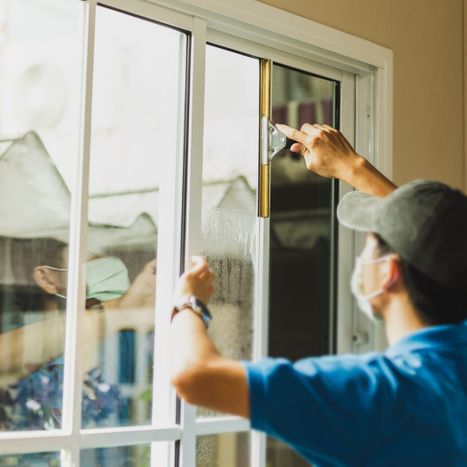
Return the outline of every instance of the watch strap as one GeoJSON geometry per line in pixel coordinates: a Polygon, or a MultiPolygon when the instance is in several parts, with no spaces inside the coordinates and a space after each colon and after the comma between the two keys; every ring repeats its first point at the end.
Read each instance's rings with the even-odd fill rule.
{"type": "Polygon", "coordinates": [[[171,322],[176,314],[184,309],[189,309],[199,316],[202,320],[207,330],[211,321],[212,320],[212,316],[207,307],[204,303],[195,296],[186,296],[176,304],[174,306],[172,310],[171,318],[171,322]]]}

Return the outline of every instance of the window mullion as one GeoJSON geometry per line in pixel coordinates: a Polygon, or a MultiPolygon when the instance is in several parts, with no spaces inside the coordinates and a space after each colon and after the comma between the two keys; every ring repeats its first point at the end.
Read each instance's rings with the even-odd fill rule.
{"type": "Polygon", "coordinates": [[[59,449],[66,450],[72,449],[72,437],[56,429],[54,432],[48,431],[38,431],[12,432],[2,434],[1,445],[1,455],[32,453],[40,452],[55,451],[59,449]]]}
{"type": "MultiPolygon", "coordinates": [[[[268,214],[268,217],[257,217],[256,226],[256,256],[255,260],[256,266],[255,281],[254,318],[253,327],[254,331],[253,338],[253,359],[256,360],[266,357],[268,353],[269,313],[269,269],[270,247],[270,218],[268,214]]],[[[250,466],[255,467],[257,466],[262,467],[266,464],[266,436],[258,432],[252,432],[251,439],[250,466]]],[[[261,78],[259,83],[261,100],[260,107],[263,109],[271,108],[271,80],[266,80],[261,78]],[[266,99],[268,103],[264,102],[266,99]]],[[[259,167],[261,170],[262,149],[261,140],[259,146],[259,167]]],[[[270,115],[265,115],[263,110],[260,112],[270,119],[270,115]]],[[[258,125],[261,126],[261,121],[258,121],[258,125]]],[[[261,188],[258,193],[261,197],[261,188]]],[[[268,60],[263,57],[263,61],[268,60]]],[[[270,68],[273,66],[271,61],[270,68]]],[[[270,185],[268,188],[270,194],[270,185]]]]}
{"type": "MultiPolygon", "coordinates": [[[[80,443],[82,448],[86,449],[106,447],[114,447],[153,443],[161,445],[169,445],[165,442],[176,441],[180,438],[181,432],[179,426],[173,425],[164,426],[153,426],[135,427],[115,428],[103,428],[82,430],[80,436],[80,443]]],[[[168,465],[169,464],[166,463],[157,465],[168,465]]]]}
{"type": "Polygon", "coordinates": [[[203,436],[224,433],[244,432],[250,430],[250,423],[247,419],[236,417],[224,416],[226,417],[216,417],[200,419],[196,420],[196,434],[199,436],[203,436]]]}
{"type": "MultiPolygon", "coordinates": [[[[256,360],[266,357],[268,353],[269,311],[269,271],[270,241],[270,219],[257,217],[257,224],[256,267],[257,271],[255,275],[255,293],[253,351],[253,359],[256,360]]],[[[251,446],[250,463],[251,467],[264,467],[266,464],[266,438],[265,434],[254,431],[251,435],[251,446]]]]}
{"type": "MultiPolygon", "coordinates": [[[[337,305],[338,307],[336,324],[337,330],[337,354],[349,353],[353,351],[353,344],[352,340],[354,333],[353,327],[354,323],[354,302],[353,297],[348,286],[353,266],[355,256],[354,243],[354,234],[351,230],[339,225],[338,229],[338,253],[339,257],[338,266],[337,293],[337,305]]],[[[341,83],[340,102],[340,129],[353,147],[355,144],[355,138],[356,130],[355,119],[356,111],[355,107],[356,99],[356,76],[350,73],[344,71],[341,83]]],[[[341,181],[339,184],[339,199],[352,190],[351,186],[341,181]]]]}
{"type": "Polygon", "coordinates": [[[82,333],[80,322],[84,313],[79,311],[85,310],[86,289],[85,280],[85,269],[87,250],[88,200],[92,103],[93,69],[95,28],[96,0],[90,0],[83,5],[84,19],[84,59],[82,96],[83,100],[82,121],[76,185],[72,199],[71,216],[69,264],[70,273],[68,279],[68,297],[66,318],[65,349],[64,357],[65,365],[63,392],[63,428],[65,432],[71,438],[70,451],[66,452],[72,465],[79,466],[79,434],[81,423],[82,378],[80,345],[82,333]]]}
{"type": "MultiPolygon", "coordinates": [[[[187,228],[186,237],[185,259],[186,265],[193,254],[199,254],[201,250],[202,183],[203,165],[204,102],[205,78],[206,21],[194,17],[191,41],[190,97],[189,124],[189,137],[188,152],[189,158],[187,170],[186,224],[187,228]]],[[[179,465],[183,467],[194,467],[196,463],[196,408],[182,401],[180,410],[182,431],[179,465]]]]}
{"type": "MultiPolygon", "coordinates": [[[[181,254],[180,248],[182,236],[183,224],[182,216],[183,210],[183,192],[185,145],[187,101],[186,90],[188,64],[187,59],[187,37],[183,35],[180,41],[179,58],[179,70],[184,70],[179,74],[178,113],[177,157],[167,160],[166,176],[162,178],[160,187],[159,218],[165,221],[159,223],[157,257],[157,281],[156,288],[157,292],[154,339],[154,365],[152,417],[153,426],[164,424],[170,426],[175,420],[175,395],[170,385],[170,372],[167,351],[169,347],[169,335],[170,317],[175,281],[180,272],[181,254]]],[[[168,444],[154,443],[151,448],[151,464],[155,466],[162,465],[169,465],[171,451],[168,444]]]]}

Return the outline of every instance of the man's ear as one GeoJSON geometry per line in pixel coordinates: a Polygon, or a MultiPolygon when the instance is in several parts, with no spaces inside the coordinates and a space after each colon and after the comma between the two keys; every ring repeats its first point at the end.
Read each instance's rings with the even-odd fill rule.
{"type": "Polygon", "coordinates": [[[400,261],[397,255],[391,255],[387,263],[387,276],[382,286],[383,290],[387,291],[388,290],[402,280],[402,266],[400,261]]]}
{"type": "Polygon", "coordinates": [[[36,283],[41,289],[50,294],[56,294],[58,291],[56,281],[56,276],[55,272],[44,266],[36,266],[33,271],[33,278],[36,283]]]}

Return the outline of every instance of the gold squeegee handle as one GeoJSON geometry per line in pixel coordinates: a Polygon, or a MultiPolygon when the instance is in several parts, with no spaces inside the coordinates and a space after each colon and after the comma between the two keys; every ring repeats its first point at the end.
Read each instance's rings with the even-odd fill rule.
{"type": "Polygon", "coordinates": [[[270,164],[269,157],[268,124],[271,117],[271,82],[272,64],[271,60],[265,59],[261,59],[260,66],[260,136],[259,159],[259,191],[258,213],[259,217],[266,218],[270,218],[270,164]]]}

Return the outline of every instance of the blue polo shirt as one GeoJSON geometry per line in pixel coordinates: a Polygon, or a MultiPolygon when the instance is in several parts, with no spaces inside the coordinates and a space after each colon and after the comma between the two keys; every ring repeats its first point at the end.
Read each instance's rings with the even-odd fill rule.
{"type": "Polygon", "coordinates": [[[467,322],[462,324],[429,327],[410,335],[399,341],[384,353],[360,355],[336,356],[303,359],[295,363],[282,359],[268,359],[255,363],[245,363],[249,386],[251,428],[262,431],[287,443],[315,466],[386,466],[390,467],[417,466],[467,466],[467,322]]]}

